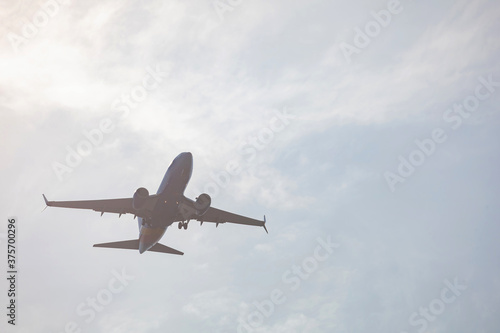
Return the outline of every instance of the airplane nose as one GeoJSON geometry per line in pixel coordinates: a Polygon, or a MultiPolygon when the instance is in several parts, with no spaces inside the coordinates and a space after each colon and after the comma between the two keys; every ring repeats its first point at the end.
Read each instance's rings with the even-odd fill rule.
{"type": "Polygon", "coordinates": [[[183,158],[185,162],[187,162],[188,165],[192,165],[193,161],[193,158],[192,153],[188,152],[184,152],[183,154],[183,158]]]}

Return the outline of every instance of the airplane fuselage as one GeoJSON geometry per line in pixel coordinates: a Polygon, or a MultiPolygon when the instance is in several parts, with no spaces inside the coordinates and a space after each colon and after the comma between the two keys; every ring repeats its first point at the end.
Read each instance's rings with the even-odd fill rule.
{"type": "Polygon", "coordinates": [[[139,224],[139,252],[142,253],[148,250],[156,244],[162,237],[169,226],[175,221],[179,214],[179,204],[180,200],[183,196],[186,187],[190,179],[193,168],[193,158],[190,152],[185,152],[178,155],[173,161],[167,170],[157,192],[158,200],[152,212],[150,219],[138,218],[139,224]]]}

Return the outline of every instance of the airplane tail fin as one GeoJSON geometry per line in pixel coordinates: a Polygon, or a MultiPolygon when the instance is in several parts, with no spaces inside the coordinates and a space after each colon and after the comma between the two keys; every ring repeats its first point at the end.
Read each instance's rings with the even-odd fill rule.
{"type": "MultiPolygon", "coordinates": [[[[131,240],[114,242],[106,243],[95,244],[92,246],[97,247],[112,248],[138,250],[139,248],[139,239],[134,239],[136,240],[131,240]]],[[[183,255],[184,253],[164,245],[158,243],[148,250],[149,251],[173,254],[179,255],[183,255]]]]}

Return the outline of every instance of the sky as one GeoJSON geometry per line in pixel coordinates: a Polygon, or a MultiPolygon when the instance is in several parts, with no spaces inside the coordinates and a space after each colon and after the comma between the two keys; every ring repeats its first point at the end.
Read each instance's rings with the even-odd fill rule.
{"type": "Polygon", "coordinates": [[[500,213],[499,209],[500,93],[500,3],[494,0],[386,1],[263,1],[259,0],[129,1],[2,0],[0,7],[0,78],[1,184],[0,200],[1,332],[140,332],[247,332],[497,333],[500,329],[500,213]],[[194,171],[185,193],[191,199],[206,191],[215,207],[258,219],[266,216],[269,234],[259,227],[191,223],[187,231],[169,227],[161,243],[186,253],[182,256],[145,252],[92,248],[93,244],[138,238],[137,222],[130,215],[100,214],[93,211],[45,208],[42,193],[52,200],[74,200],[131,197],[140,186],[155,194],[170,162],[182,151],[193,152],[194,171]],[[9,324],[7,256],[8,220],[14,218],[16,231],[16,325],[9,324]]]}

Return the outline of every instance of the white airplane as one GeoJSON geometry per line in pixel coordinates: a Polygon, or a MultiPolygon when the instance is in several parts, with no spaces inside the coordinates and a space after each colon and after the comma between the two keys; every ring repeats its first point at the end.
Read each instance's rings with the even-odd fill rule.
{"type": "Polygon", "coordinates": [[[197,197],[195,201],[185,197],[184,192],[192,173],[193,165],[193,158],[191,152],[183,152],[176,157],[169,167],[155,195],[149,195],[148,190],[142,187],[137,189],[132,198],[76,201],[50,201],[43,195],[45,202],[47,206],[84,209],[90,209],[101,212],[101,217],[104,212],[123,214],[133,214],[138,217],[139,235],[138,239],[108,243],[94,244],[94,247],[100,247],[138,250],[141,254],[146,251],[150,251],[183,255],[182,252],[158,243],[168,227],[178,221],[178,228],[187,229],[190,220],[196,220],[203,224],[203,222],[212,222],[218,225],[225,222],[263,227],[267,233],[265,215],[262,221],[235,214],[211,207],[211,199],[209,195],[204,193],[197,197]]]}

